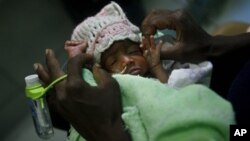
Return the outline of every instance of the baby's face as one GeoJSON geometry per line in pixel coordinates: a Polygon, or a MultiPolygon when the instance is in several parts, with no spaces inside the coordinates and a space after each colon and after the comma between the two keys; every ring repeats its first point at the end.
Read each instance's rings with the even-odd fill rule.
{"type": "Polygon", "coordinates": [[[105,69],[110,73],[114,73],[112,74],[119,73],[126,74],[139,75],[143,76],[148,70],[148,66],[146,61],[144,57],[140,48],[139,47],[139,43],[136,43],[129,40],[123,40],[115,42],[114,42],[111,47],[102,54],[101,59],[101,63],[104,68],[105,69]]]}

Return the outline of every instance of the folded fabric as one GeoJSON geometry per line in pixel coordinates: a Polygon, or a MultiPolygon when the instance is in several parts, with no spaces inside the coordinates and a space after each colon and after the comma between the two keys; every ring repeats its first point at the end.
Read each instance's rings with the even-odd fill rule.
{"type": "MultiPolygon", "coordinates": [[[[177,90],[167,86],[153,79],[140,77],[141,76],[123,75],[112,75],[116,79],[120,86],[121,91],[122,105],[124,109],[122,116],[127,129],[130,133],[133,141],[192,141],[196,140],[203,141],[225,141],[229,140],[229,125],[234,123],[234,115],[231,104],[206,87],[201,85],[191,85],[177,90]]],[[[69,141],[85,141],[85,139],[78,134],[77,131],[73,128],[70,130],[69,141]]],[[[94,87],[96,84],[90,71],[84,69],[83,74],[83,78],[94,87]]]]}
{"type": "Polygon", "coordinates": [[[174,88],[182,88],[191,84],[201,84],[209,87],[211,78],[212,70],[212,63],[208,61],[205,61],[198,64],[185,63],[186,67],[186,68],[179,66],[179,69],[174,69],[171,73],[169,77],[167,85],[168,85],[174,88]]]}

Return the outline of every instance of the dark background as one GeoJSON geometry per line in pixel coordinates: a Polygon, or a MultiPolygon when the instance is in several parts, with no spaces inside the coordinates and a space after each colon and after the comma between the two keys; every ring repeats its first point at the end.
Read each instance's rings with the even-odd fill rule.
{"type": "MultiPolygon", "coordinates": [[[[90,1],[86,0],[0,0],[0,76],[0,125],[0,141],[39,141],[40,139],[36,136],[31,117],[26,102],[24,91],[25,86],[24,81],[24,76],[34,73],[32,65],[36,62],[44,63],[44,53],[46,48],[53,48],[61,63],[65,63],[66,55],[63,49],[65,40],[69,40],[72,31],[76,25],[83,20],[86,16],[93,15],[104,5],[109,2],[105,0],[94,0],[90,1]]],[[[132,22],[139,25],[145,14],[154,8],[163,8],[170,9],[185,8],[190,11],[197,20],[208,32],[212,32],[214,28],[227,21],[239,21],[250,22],[250,1],[246,0],[240,0],[236,1],[230,0],[223,0],[219,1],[215,0],[157,0],[153,1],[143,0],[122,0],[118,2],[123,8],[132,22]]],[[[56,129],[55,136],[49,141],[57,141],[65,140],[66,133],[56,129]]]]}

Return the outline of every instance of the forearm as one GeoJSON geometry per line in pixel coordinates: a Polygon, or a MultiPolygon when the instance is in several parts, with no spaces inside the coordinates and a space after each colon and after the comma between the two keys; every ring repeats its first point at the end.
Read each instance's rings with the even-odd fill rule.
{"type": "Polygon", "coordinates": [[[104,128],[103,131],[105,132],[104,136],[105,138],[100,137],[98,140],[98,141],[100,140],[101,141],[105,140],[110,141],[131,141],[131,140],[130,136],[128,132],[125,128],[122,121],[121,122],[121,118],[120,121],[116,122],[114,125],[107,128],[104,128]]]}
{"type": "MultiPolygon", "coordinates": [[[[247,55],[247,53],[250,57],[250,33],[244,33],[242,34],[241,34],[233,36],[214,36],[211,44],[210,51],[208,55],[208,58],[214,58],[222,56],[227,54],[232,53],[232,56],[234,51],[238,52],[238,51],[242,52],[247,55]]],[[[232,57],[234,57],[233,55],[232,57]]]]}
{"type": "Polygon", "coordinates": [[[78,132],[86,139],[89,141],[105,141],[103,140],[112,141],[131,141],[130,135],[124,127],[123,123],[120,118],[119,120],[114,123],[108,123],[100,125],[100,124],[91,126],[94,127],[88,131],[84,130],[83,131],[79,125],[79,127],[75,127],[78,132]]]}
{"type": "Polygon", "coordinates": [[[165,83],[167,82],[169,77],[166,72],[163,68],[161,64],[159,64],[153,68],[151,68],[151,72],[153,76],[159,80],[160,82],[165,83]]]}

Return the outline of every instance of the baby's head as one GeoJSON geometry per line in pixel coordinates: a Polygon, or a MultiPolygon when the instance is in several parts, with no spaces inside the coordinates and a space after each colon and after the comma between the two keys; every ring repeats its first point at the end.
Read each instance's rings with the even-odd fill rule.
{"type": "Polygon", "coordinates": [[[142,76],[146,74],[148,70],[148,66],[146,60],[143,55],[138,43],[132,41],[128,39],[124,39],[126,40],[115,41],[106,51],[102,53],[101,60],[101,64],[104,69],[111,73],[120,73],[125,74],[140,75],[142,76]]]}
{"type": "Polygon", "coordinates": [[[88,18],[78,25],[74,30],[71,39],[78,41],[84,40],[88,42],[88,47],[85,52],[94,56],[95,62],[101,64],[104,69],[111,73],[127,73],[137,75],[144,75],[148,70],[147,63],[145,59],[139,46],[141,39],[139,35],[139,28],[131,23],[127,18],[120,6],[116,2],[112,2],[107,5],[98,13],[94,16],[88,18]]]}

